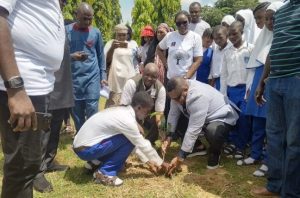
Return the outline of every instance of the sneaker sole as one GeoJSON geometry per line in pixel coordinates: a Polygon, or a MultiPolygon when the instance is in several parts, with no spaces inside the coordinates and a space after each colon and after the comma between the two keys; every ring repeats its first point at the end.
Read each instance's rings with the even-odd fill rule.
{"type": "Polygon", "coordinates": [[[197,156],[202,156],[207,155],[207,151],[200,151],[202,152],[198,152],[192,153],[188,155],[187,154],[187,158],[189,158],[197,156]]]}

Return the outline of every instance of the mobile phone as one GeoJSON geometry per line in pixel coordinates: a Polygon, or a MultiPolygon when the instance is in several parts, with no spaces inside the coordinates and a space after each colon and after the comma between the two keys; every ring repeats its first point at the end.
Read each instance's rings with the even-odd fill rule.
{"type": "Polygon", "coordinates": [[[120,48],[127,48],[128,47],[128,43],[126,42],[120,42],[120,48]]]}

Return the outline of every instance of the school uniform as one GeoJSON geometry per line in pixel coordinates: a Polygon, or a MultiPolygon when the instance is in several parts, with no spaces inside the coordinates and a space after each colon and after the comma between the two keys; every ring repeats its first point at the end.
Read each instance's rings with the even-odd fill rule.
{"type": "Polygon", "coordinates": [[[234,143],[238,150],[243,151],[245,148],[249,138],[250,134],[250,128],[249,121],[245,114],[246,106],[245,96],[246,94],[246,85],[247,75],[246,66],[249,60],[253,47],[253,45],[248,43],[245,40],[242,45],[238,49],[232,46],[225,51],[223,61],[221,76],[221,87],[220,91],[226,96],[241,110],[240,115],[236,128],[232,133],[230,140],[234,143]]]}
{"type": "Polygon", "coordinates": [[[208,84],[208,80],[211,68],[211,63],[213,55],[213,49],[210,47],[204,51],[203,56],[202,62],[197,70],[196,79],[197,80],[203,83],[204,83],[208,84]]]}
{"type": "Polygon", "coordinates": [[[229,42],[228,42],[224,49],[221,50],[219,46],[217,45],[214,46],[213,50],[213,54],[211,63],[211,67],[209,77],[211,79],[215,79],[215,88],[218,90],[220,90],[220,78],[223,61],[224,53],[232,44],[229,42]]]}

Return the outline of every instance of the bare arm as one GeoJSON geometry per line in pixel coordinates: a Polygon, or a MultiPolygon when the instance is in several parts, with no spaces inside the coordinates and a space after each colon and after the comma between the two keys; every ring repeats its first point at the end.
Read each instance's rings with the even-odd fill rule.
{"type": "Polygon", "coordinates": [[[266,101],[263,96],[263,95],[265,88],[265,82],[269,75],[270,71],[270,58],[268,54],[268,56],[265,64],[263,73],[257,88],[256,90],[255,97],[256,103],[261,106],[262,105],[263,105],[266,101]]]}
{"type": "Polygon", "coordinates": [[[193,62],[191,66],[186,75],[186,78],[190,79],[192,76],[193,78],[193,76],[199,67],[202,61],[202,56],[198,56],[200,57],[195,57],[193,58],[193,62]]]}
{"type": "MultiPolygon", "coordinates": [[[[16,89],[7,89],[8,99],[8,105],[10,113],[9,121],[12,125],[16,123],[16,127],[12,130],[17,131],[28,131],[31,127],[35,130],[37,127],[37,121],[34,108],[30,99],[27,95],[25,91],[24,87],[16,89]]],[[[20,75],[15,58],[13,48],[11,35],[7,21],[8,12],[0,6],[0,74],[4,81],[8,80],[14,76],[20,76],[20,75]]]]}
{"type": "Polygon", "coordinates": [[[163,64],[167,69],[167,60],[164,53],[164,50],[159,47],[159,45],[157,45],[156,52],[163,64]]]}

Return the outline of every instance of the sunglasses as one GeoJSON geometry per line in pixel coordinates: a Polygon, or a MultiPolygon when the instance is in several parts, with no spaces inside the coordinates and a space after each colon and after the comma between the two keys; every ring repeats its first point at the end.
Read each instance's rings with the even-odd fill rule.
{"type": "Polygon", "coordinates": [[[184,21],[180,22],[176,22],[176,26],[178,27],[182,25],[186,26],[188,23],[188,21],[184,21]]]}

